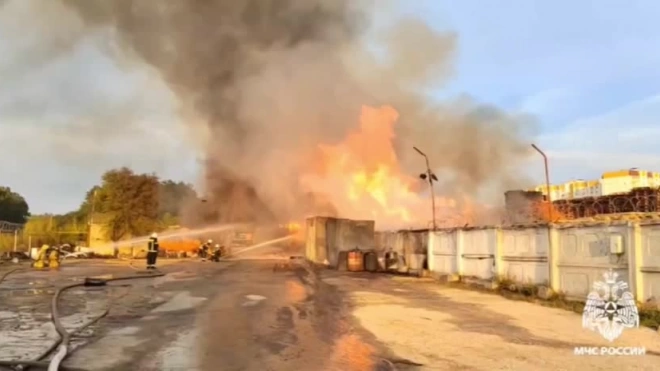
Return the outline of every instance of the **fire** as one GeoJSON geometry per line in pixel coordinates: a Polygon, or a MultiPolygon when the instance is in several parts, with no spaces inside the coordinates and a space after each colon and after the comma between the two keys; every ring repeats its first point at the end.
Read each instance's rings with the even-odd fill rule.
{"type": "Polygon", "coordinates": [[[551,204],[549,206],[547,201],[542,201],[535,205],[535,217],[539,220],[549,222],[555,222],[573,219],[568,216],[563,214],[556,206],[551,204]]]}
{"type": "MultiPolygon", "coordinates": [[[[335,145],[319,144],[320,169],[316,169],[317,176],[307,176],[300,180],[303,186],[316,192],[328,195],[341,217],[356,219],[374,219],[380,228],[429,227],[431,218],[431,205],[429,199],[418,194],[415,189],[424,185],[423,181],[402,171],[394,146],[395,126],[400,115],[393,107],[387,106],[375,107],[363,106],[359,120],[359,127],[349,133],[342,142],[335,145]]],[[[437,198],[435,206],[456,209],[456,201],[449,199],[437,198]]]]}
{"type": "Polygon", "coordinates": [[[282,228],[287,229],[288,232],[293,234],[299,232],[301,229],[302,228],[300,224],[295,222],[290,222],[286,224],[281,226],[282,228]]]}

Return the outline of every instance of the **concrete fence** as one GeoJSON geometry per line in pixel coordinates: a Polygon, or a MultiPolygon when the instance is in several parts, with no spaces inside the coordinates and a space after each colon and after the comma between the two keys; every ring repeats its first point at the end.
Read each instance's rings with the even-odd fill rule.
{"type": "Polygon", "coordinates": [[[627,282],[638,301],[643,302],[660,299],[660,224],[624,223],[558,225],[550,227],[461,229],[437,231],[429,234],[428,251],[428,266],[430,271],[438,275],[472,277],[486,280],[504,278],[521,283],[546,285],[555,291],[565,293],[568,297],[584,299],[592,288],[594,282],[602,279],[602,274],[610,269],[618,273],[620,278],[627,282]]]}
{"type": "Polygon", "coordinates": [[[323,217],[316,217],[312,218],[308,218],[306,223],[306,247],[305,254],[307,259],[312,262],[320,264],[327,264],[333,267],[338,267],[339,253],[352,250],[358,248],[364,251],[374,250],[376,245],[374,241],[375,234],[374,229],[375,221],[364,221],[323,217]]]}
{"type": "Polygon", "coordinates": [[[585,299],[595,282],[601,280],[604,273],[611,269],[619,274],[619,278],[625,280],[639,302],[660,301],[660,222],[628,222],[612,221],[604,223],[568,223],[550,226],[535,226],[515,228],[470,228],[430,231],[374,232],[374,222],[315,217],[307,220],[307,260],[337,267],[339,252],[359,248],[365,251],[375,251],[381,259],[387,254],[394,254],[398,260],[397,269],[410,272],[427,269],[437,276],[458,277],[468,277],[484,280],[505,279],[525,284],[544,285],[573,299],[585,299]]]}

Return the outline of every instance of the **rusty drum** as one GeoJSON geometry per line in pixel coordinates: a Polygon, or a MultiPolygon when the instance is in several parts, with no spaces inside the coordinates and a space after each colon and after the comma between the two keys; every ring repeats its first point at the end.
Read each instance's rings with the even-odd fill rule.
{"type": "Polygon", "coordinates": [[[356,249],[348,252],[347,263],[348,271],[355,272],[359,272],[364,270],[364,254],[358,249],[356,249]]]}

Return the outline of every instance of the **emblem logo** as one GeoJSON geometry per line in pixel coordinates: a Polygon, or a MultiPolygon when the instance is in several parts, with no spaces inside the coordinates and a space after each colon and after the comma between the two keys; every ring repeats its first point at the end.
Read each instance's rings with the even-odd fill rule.
{"type": "Polygon", "coordinates": [[[604,281],[598,281],[593,284],[593,290],[588,295],[582,318],[582,324],[583,328],[598,332],[606,339],[611,342],[618,338],[622,333],[625,328],[634,328],[639,327],[640,320],[637,306],[633,295],[628,289],[628,284],[618,279],[618,274],[611,270],[603,274],[604,281]]]}

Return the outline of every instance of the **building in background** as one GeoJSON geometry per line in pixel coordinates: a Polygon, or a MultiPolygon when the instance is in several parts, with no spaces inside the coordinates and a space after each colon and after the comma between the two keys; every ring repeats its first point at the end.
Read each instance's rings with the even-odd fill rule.
{"type": "MultiPolygon", "coordinates": [[[[627,193],[636,188],[656,188],[660,187],[660,173],[640,170],[636,168],[626,170],[622,170],[603,173],[601,179],[588,181],[582,180],[576,180],[561,184],[550,186],[550,196],[551,200],[567,200],[627,193]]],[[[540,185],[529,191],[540,192],[542,195],[547,196],[546,185],[540,185]]]]}

